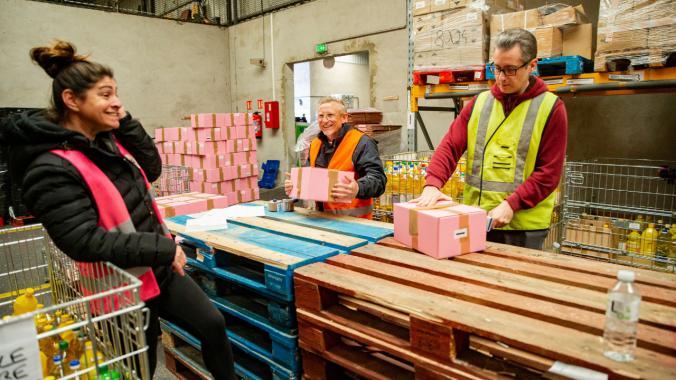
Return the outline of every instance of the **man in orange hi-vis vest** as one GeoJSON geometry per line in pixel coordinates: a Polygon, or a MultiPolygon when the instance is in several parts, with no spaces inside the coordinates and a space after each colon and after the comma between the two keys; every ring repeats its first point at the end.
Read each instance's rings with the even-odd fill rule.
{"type": "MultiPolygon", "coordinates": [[[[352,200],[348,203],[318,202],[317,206],[319,211],[368,219],[373,219],[373,198],[379,197],[384,193],[387,179],[385,174],[376,142],[368,136],[347,124],[348,114],[344,101],[329,97],[325,97],[318,102],[318,122],[321,131],[311,144],[310,153],[306,166],[318,167],[337,170],[355,172],[355,179],[348,184],[336,184],[332,190],[333,196],[338,199],[352,200]]],[[[292,188],[291,180],[285,180],[285,189],[288,195],[292,188]]],[[[290,174],[286,173],[286,177],[290,178],[290,174]]]]}

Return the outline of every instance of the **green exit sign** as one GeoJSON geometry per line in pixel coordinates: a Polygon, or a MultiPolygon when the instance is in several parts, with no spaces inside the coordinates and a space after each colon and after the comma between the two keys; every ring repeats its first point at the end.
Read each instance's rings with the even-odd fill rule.
{"type": "Polygon", "coordinates": [[[316,47],[317,53],[326,53],[328,52],[328,48],[327,44],[318,44],[316,47]]]}

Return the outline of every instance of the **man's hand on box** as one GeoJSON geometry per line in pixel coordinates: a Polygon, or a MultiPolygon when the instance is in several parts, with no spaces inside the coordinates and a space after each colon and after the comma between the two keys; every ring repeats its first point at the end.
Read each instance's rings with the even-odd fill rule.
{"type": "Polygon", "coordinates": [[[511,221],[514,215],[514,213],[511,207],[507,201],[503,201],[502,203],[488,213],[488,217],[489,216],[493,218],[493,220],[491,228],[500,228],[508,225],[511,221]]]}
{"type": "Polygon", "coordinates": [[[332,196],[338,200],[351,200],[355,198],[358,194],[359,190],[359,186],[357,182],[352,177],[349,184],[344,184],[340,183],[336,184],[332,190],[332,196]]]}
{"type": "MultiPolygon", "coordinates": [[[[285,184],[285,191],[287,195],[289,195],[293,187],[293,185],[291,181],[290,180],[286,180],[284,186],[285,184]]],[[[285,176],[290,179],[291,177],[290,173],[285,173],[285,176]]]]}
{"type": "Polygon", "coordinates": [[[433,186],[425,186],[422,193],[420,197],[415,199],[410,200],[408,203],[418,204],[419,207],[425,207],[429,206],[434,205],[440,200],[445,200],[452,201],[452,198],[440,192],[440,190],[433,186]]]}

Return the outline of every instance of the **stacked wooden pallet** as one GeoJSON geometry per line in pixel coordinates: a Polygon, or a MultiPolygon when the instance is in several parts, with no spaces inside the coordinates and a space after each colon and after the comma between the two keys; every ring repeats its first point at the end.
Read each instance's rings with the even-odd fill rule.
{"type": "MultiPolygon", "coordinates": [[[[241,377],[248,379],[299,379],[301,374],[300,354],[293,282],[294,270],[312,263],[319,262],[393,235],[392,225],[342,216],[316,212],[300,208],[291,213],[266,212],[266,217],[229,219],[227,229],[218,231],[185,233],[185,225],[190,216],[167,218],[166,223],[172,234],[179,235],[194,243],[197,248],[196,254],[188,259],[189,268],[201,277],[202,287],[215,305],[224,315],[228,334],[233,346],[236,370],[241,377]]],[[[162,329],[177,347],[165,346],[166,355],[177,370],[191,372],[198,376],[203,373],[209,374],[199,360],[200,342],[178,326],[163,320],[162,329]]],[[[264,202],[248,204],[244,207],[261,206],[264,202]]]]}
{"type": "Polygon", "coordinates": [[[375,137],[384,133],[401,129],[401,125],[393,125],[371,124],[359,124],[355,127],[362,132],[371,137],[375,137]]]}
{"type": "Polygon", "coordinates": [[[383,116],[381,111],[374,108],[366,108],[364,109],[354,109],[348,110],[348,124],[353,126],[360,124],[379,124],[383,121],[383,116]]]}
{"type": "Polygon", "coordinates": [[[375,244],[352,249],[351,255],[338,255],[297,270],[294,277],[298,320],[305,378],[309,380],[336,379],[354,375],[369,379],[561,379],[552,368],[557,361],[608,374],[610,379],[675,379],[676,373],[676,276],[636,269],[637,284],[643,296],[638,333],[638,347],[635,360],[629,363],[614,362],[603,355],[602,336],[604,327],[607,290],[614,282],[620,266],[491,243],[485,251],[456,257],[452,260],[437,260],[415,252],[389,238],[375,244]]]}

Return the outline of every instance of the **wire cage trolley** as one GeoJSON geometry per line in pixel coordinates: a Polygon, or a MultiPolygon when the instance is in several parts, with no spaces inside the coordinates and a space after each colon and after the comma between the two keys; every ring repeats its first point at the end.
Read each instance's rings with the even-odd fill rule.
{"type": "Polygon", "coordinates": [[[50,363],[55,355],[66,355],[62,370],[57,369],[57,379],[106,379],[105,371],[114,378],[114,370],[123,380],[150,379],[145,331],[149,320],[143,316],[149,314],[138,293],[142,282],[129,273],[107,262],[87,264],[75,262],[58,249],[40,224],[24,227],[0,230],[0,311],[6,316],[0,323],[0,336],[10,336],[10,330],[27,320],[35,324],[37,333],[36,338],[41,351],[52,352],[46,363],[50,363]],[[33,312],[7,317],[17,307],[14,303],[18,297],[26,294],[28,289],[34,292],[34,296],[41,305],[33,312]],[[70,373],[70,361],[82,359],[75,356],[73,347],[78,343],[85,358],[79,370],[70,373]],[[63,351],[58,345],[66,340],[72,349],[63,351]],[[45,318],[54,329],[48,330],[43,327],[45,318]],[[86,342],[91,342],[91,349],[82,349],[86,342]]]}
{"type": "Polygon", "coordinates": [[[162,164],[162,174],[152,185],[155,192],[158,197],[169,196],[187,193],[191,192],[189,184],[190,180],[190,168],[185,166],[162,164]]]}
{"type": "Polygon", "coordinates": [[[676,262],[676,186],[673,181],[660,176],[666,168],[676,166],[676,161],[639,160],[604,158],[599,158],[581,162],[568,162],[566,172],[567,181],[564,205],[565,233],[562,239],[561,253],[674,273],[676,262]]]}

